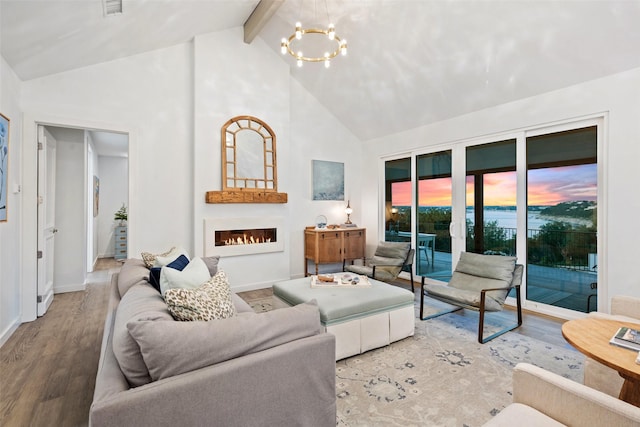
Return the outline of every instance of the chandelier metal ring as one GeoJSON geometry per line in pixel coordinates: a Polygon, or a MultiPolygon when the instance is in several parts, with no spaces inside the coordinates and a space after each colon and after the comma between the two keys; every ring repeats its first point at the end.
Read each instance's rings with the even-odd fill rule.
{"type": "MultiPolygon", "coordinates": [[[[346,45],[343,46],[342,40],[335,34],[332,41],[335,41],[337,45],[335,50],[322,57],[312,57],[300,55],[292,49],[292,41],[295,40],[301,41],[296,38],[296,33],[293,33],[288,39],[286,46],[288,53],[295,58],[307,62],[321,62],[335,58],[346,45]]],[[[302,29],[301,31],[302,37],[306,34],[320,34],[328,36],[329,34],[329,30],[310,28],[308,29],[302,29]]]]}

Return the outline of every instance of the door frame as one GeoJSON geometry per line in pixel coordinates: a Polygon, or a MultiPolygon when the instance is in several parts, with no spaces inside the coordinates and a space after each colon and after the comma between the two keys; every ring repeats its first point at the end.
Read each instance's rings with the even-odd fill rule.
{"type": "MultiPolygon", "coordinates": [[[[118,124],[79,119],[61,117],[45,113],[33,113],[25,112],[23,116],[22,173],[23,184],[22,189],[22,219],[21,240],[22,244],[21,269],[22,309],[21,322],[34,321],[37,317],[37,299],[38,295],[37,280],[37,184],[38,164],[37,131],[38,125],[63,127],[112,132],[125,133],[129,134],[129,213],[129,224],[134,226],[137,215],[137,205],[134,197],[137,180],[136,169],[132,165],[137,161],[137,132],[133,126],[126,124],[118,124]]],[[[137,242],[136,227],[131,226],[128,237],[130,242],[137,242]]]]}

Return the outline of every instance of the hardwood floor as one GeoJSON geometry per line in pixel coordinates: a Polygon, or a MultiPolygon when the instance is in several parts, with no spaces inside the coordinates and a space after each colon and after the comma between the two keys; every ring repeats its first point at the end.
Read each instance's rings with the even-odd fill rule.
{"type": "MultiPolygon", "coordinates": [[[[108,295],[108,275],[119,269],[120,263],[112,261],[100,266],[101,270],[95,271],[96,282],[88,284],[86,291],[61,294],[57,294],[47,314],[33,322],[22,324],[0,350],[0,425],[4,427],[41,426],[85,426],[88,422],[88,414],[93,395],[108,295]]],[[[554,344],[569,347],[561,336],[560,327],[562,320],[526,313],[523,326],[514,332],[554,344]]],[[[270,288],[238,294],[248,301],[269,298],[272,294],[270,288]]],[[[397,285],[409,287],[408,282],[397,285]]],[[[515,315],[508,312],[504,315],[515,315]]]]}

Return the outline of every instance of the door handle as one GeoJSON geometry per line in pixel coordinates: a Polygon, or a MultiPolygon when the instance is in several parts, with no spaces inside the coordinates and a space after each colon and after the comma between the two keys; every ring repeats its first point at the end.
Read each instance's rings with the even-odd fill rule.
{"type": "Polygon", "coordinates": [[[54,228],[53,230],[52,228],[52,234],[54,234],[58,232],[58,229],[54,228]]]}
{"type": "Polygon", "coordinates": [[[456,227],[454,222],[451,222],[449,225],[449,232],[451,237],[453,238],[457,237],[455,231],[456,227]]]}

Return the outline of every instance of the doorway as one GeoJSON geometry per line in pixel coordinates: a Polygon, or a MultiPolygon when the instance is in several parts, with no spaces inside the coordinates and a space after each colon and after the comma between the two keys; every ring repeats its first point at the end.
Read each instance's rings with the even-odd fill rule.
{"type": "MultiPolygon", "coordinates": [[[[47,298],[39,292],[38,279],[38,212],[38,138],[38,128],[47,128],[51,133],[68,132],[62,136],[58,135],[54,139],[62,142],[63,149],[56,155],[58,174],[62,171],[70,172],[64,165],[66,159],[65,150],[80,154],[80,160],[74,166],[81,173],[75,180],[80,182],[81,190],[76,192],[63,183],[70,178],[65,176],[61,181],[56,175],[56,187],[62,188],[54,198],[56,210],[75,205],[80,213],[80,220],[61,228],[61,220],[64,224],[65,214],[56,219],[54,228],[58,230],[54,240],[53,249],[55,261],[56,244],[63,232],[69,237],[74,236],[74,242],[80,241],[80,250],[71,252],[81,255],[73,257],[67,255],[58,257],[60,261],[74,262],[75,268],[56,272],[55,265],[52,272],[54,293],[84,290],[89,256],[88,239],[88,215],[93,212],[93,202],[89,196],[88,187],[93,187],[93,183],[87,179],[88,171],[86,134],[91,142],[95,133],[117,134],[124,142],[124,174],[117,172],[124,177],[123,191],[118,197],[117,208],[124,203],[129,204],[129,130],[109,125],[96,129],[95,124],[74,120],[61,120],[57,117],[51,118],[44,116],[35,117],[25,112],[23,137],[25,141],[34,141],[33,144],[23,144],[23,174],[24,178],[23,195],[24,200],[36,200],[33,204],[25,203],[23,209],[23,233],[24,241],[22,255],[23,293],[22,304],[23,322],[35,320],[38,316],[44,314],[44,307],[39,304],[47,298]],[[74,277],[65,276],[56,280],[56,274],[67,274],[70,270],[74,270],[74,277]],[[78,140],[69,137],[69,133],[78,132],[83,136],[78,140]],[[68,198],[81,200],[79,207],[68,198]]],[[[94,166],[94,172],[98,172],[99,150],[93,141],[94,166]]],[[[103,205],[106,221],[113,222],[114,209],[103,205]]],[[[96,228],[101,218],[93,217],[96,228]]],[[[94,247],[99,240],[97,233],[94,237],[94,247]]],[[[113,256],[113,249],[110,254],[99,254],[113,256]]]]}

